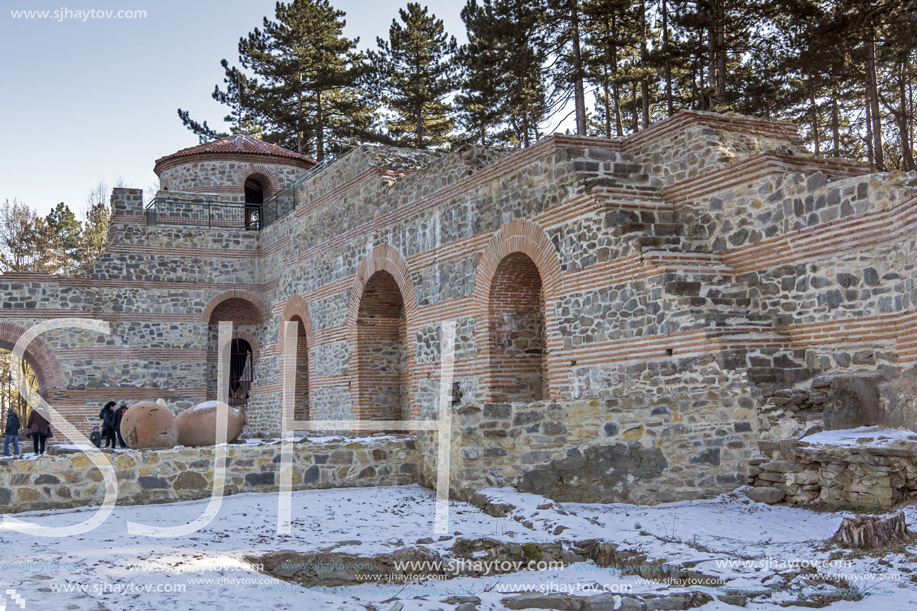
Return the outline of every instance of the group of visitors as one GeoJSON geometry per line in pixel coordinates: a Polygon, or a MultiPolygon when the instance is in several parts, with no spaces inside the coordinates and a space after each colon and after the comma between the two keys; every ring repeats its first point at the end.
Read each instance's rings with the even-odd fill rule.
{"type": "MultiPolygon", "coordinates": [[[[46,441],[52,434],[50,423],[36,410],[31,410],[26,427],[27,431],[27,436],[31,436],[33,441],[34,453],[38,455],[44,454],[46,449],[46,441]]],[[[10,407],[7,414],[3,452],[4,457],[10,456],[9,450],[12,443],[14,455],[20,455],[19,442],[19,435],[21,427],[21,420],[15,409],[10,407]]]]}
{"type": "MultiPolygon", "coordinates": [[[[126,402],[122,401],[118,408],[116,401],[108,401],[99,413],[99,418],[102,422],[101,429],[98,424],[94,425],[89,439],[97,448],[101,448],[104,441],[106,448],[116,448],[116,437],[121,448],[128,448],[121,434],[121,425],[124,414],[128,409],[126,402]]],[[[35,455],[45,454],[47,438],[52,437],[51,424],[38,411],[33,409],[30,414],[26,425],[27,435],[32,437],[35,455]]],[[[4,432],[3,455],[6,457],[10,456],[10,446],[12,445],[14,455],[18,456],[20,452],[19,445],[19,436],[21,427],[21,420],[16,410],[12,407],[8,410],[4,432]]]]}
{"type": "Polygon", "coordinates": [[[101,432],[99,432],[99,425],[94,425],[90,439],[96,447],[100,447],[104,440],[105,447],[114,449],[116,447],[115,442],[116,436],[121,448],[128,448],[121,435],[121,423],[124,414],[128,409],[126,402],[122,401],[120,405],[117,409],[112,409],[117,405],[115,401],[110,401],[104,405],[99,414],[99,419],[102,421],[101,432]]]}

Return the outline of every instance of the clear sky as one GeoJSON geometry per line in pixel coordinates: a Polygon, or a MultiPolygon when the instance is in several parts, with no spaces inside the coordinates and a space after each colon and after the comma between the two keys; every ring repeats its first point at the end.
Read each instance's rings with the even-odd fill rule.
{"type": "MultiPolygon", "coordinates": [[[[17,198],[44,214],[61,201],[80,211],[91,189],[102,179],[110,185],[120,177],[126,185],[147,190],[157,180],[152,170],[155,159],[197,143],[197,137],[181,125],[176,108],[189,109],[193,118],[219,127],[226,110],[209,97],[215,85],[222,82],[221,58],[237,61],[237,41],[274,12],[275,0],[55,0],[0,0],[0,149],[0,201],[17,198]],[[76,11],[146,11],[145,19],[72,18],[76,11]],[[71,11],[66,19],[13,18],[12,10],[71,11]]],[[[359,38],[362,48],[374,47],[376,36],[386,37],[392,20],[408,0],[331,0],[335,7],[347,13],[346,35],[359,38]]],[[[427,4],[460,42],[466,41],[459,14],[465,0],[437,0],[427,4]]]]}

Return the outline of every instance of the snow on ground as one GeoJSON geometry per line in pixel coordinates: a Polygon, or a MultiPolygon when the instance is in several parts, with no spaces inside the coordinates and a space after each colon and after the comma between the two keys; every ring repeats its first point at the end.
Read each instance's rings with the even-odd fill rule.
{"type": "Polygon", "coordinates": [[[917,438],[917,432],[906,430],[885,428],[877,426],[870,426],[847,429],[825,431],[804,437],[800,441],[810,445],[856,447],[883,447],[906,443],[912,444],[917,438]]]}
{"type": "MultiPolygon", "coordinates": [[[[368,443],[403,438],[395,435],[375,435],[361,436],[312,436],[295,436],[295,443],[301,443],[305,441],[318,444],[335,442],[358,443],[368,443]]],[[[281,437],[275,438],[244,438],[230,444],[216,444],[229,447],[246,446],[279,445],[282,441],[281,437]]],[[[48,447],[63,451],[93,451],[97,448],[90,444],[60,443],[48,447]]],[[[38,457],[31,450],[31,442],[26,446],[20,445],[23,452],[18,458],[24,460],[33,460],[38,457]]],[[[114,452],[133,451],[127,448],[114,448],[114,452]]],[[[175,445],[172,449],[183,449],[183,445],[175,445]]]]}
{"type": "MultiPolygon", "coordinates": [[[[344,552],[368,556],[416,545],[419,539],[434,539],[424,546],[444,554],[458,537],[489,537],[505,541],[545,543],[599,538],[668,562],[726,579],[730,586],[784,585],[775,574],[799,572],[799,563],[810,563],[827,572],[843,573],[873,594],[859,602],[834,603],[830,610],[888,610],[917,609],[917,585],[913,580],[915,546],[883,557],[861,556],[847,563],[835,560],[825,542],[835,531],[844,515],[753,503],[738,491],[715,499],[647,506],[556,503],[544,510],[545,498],[504,489],[481,491],[493,500],[517,508],[506,518],[493,518],[468,504],[452,502],[448,539],[433,534],[435,498],[431,491],[415,486],[398,487],[300,491],[292,494],[293,532],[289,535],[276,534],[277,494],[244,494],[226,497],[215,520],[197,533],[177,539],[128,535],[127,521],[170,527],[194,519],[203,512],[208,500],[143,506],[119,506],[101,528],[86,535],[67,538],[44,538],[14,532],[0,524],[0,594],[12,589],[25,600],[27,609],[258,609],[391,609],[396,599],[405,604],[404,609],[454,609],[455,605],[441,602],[450,596],[473,595],[481,599],[480,609],[501,609],[506,587],[555,588],[632,588],[633,593],[685,591],[584,562],[560,569],[398,584],[374,584],[305,590],[260,574],[242,560],[247,555],[279,550],[344,552]]],[[[22,513],[15,517],[53,527],[85,521],[95,508],[22,513]]],[[[779,609],[778,602],[792,598],[779,592],[767,600],[750,599],[747,609],[779,609]]],[[[917,524],[917,506],[905,508],[908,524],[917,524]]],[[[735,609],[717,601],[704,609],[735,609]]]]}

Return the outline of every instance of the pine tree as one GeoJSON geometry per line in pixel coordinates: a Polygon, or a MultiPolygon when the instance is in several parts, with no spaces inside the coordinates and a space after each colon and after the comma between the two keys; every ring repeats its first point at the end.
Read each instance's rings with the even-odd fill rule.
{"type": "Polygon", "coordinates": [[[493,3],[486,0],[481,6],[474,0],[470,0],[461,11],[461,17],[466,27],[469,42],[458,50],[456,60],[461,72],[461,90],[456,97],[459,124],[465,135],[465,139],[485,145],[505,141],[505,133],[501,131],[502,118],[496,73],[501,61],[493,3]]]}
{"type": "Polygon", "coordinates": [[[353,145],[372,121],[372,110],[364,105],[354,87],[367,67],[361,54],[356,51],[357,40],[344,37],[345,14],[331,6],[327,0],[294,0],[289,4],[277,3],[275,21],[265,18],[262,31],[257,29],[239,43],[240,60],[243,67],[250,70],[262,81],[254,105],[256,112],[267,119],[275,131],[288,136],[284,144],[302,153],[312,152],[321,161],[328,154],[337,154],[353,145]]]}
{"type": "Polygon", "coordinates": [[[65,203],[61,202],[45,217],[45,223],[47,227],[49,244],[48,253],[48,263],[53,273],[69,275],[81,266],[83,253],[81,247],[83,226],[72,211],[65,203]]]}
{"type": "Polygon", "coordinates": [[[455,90],[455,68],[452,59],[457,47],[454,37],[447,35],[442,20],[427,12],[427,8],[412,2],[398,12],[402,23],[393,19],[388,40],[377,39],[379,51],[370,55],[370,59],[378,68],[383,91],[383,101],[395,114],[386,123],[394,143],[421,148],[438,147],[449,141],[449,133],[456,127],[451,115],[452,107],[445,99],[455,90]]]}
{"type": "Polygon", "coordinates": [[[540,1],[528,2],[521,0],[484,0],[480,6],[475,0],[469,0],[461,14],[468,30],[469,43],[459,54],[465,78],[462,95],[457,98],[460,110],[465,116],[464,125],[473,127],[469,137],[486,139],[488,132],[498,142],[527,147],[541,136],[540,125],[547,115],[548,105],[544,79],[544,67],[547,57],[540,20],[544,7],[540,1]]]}
{"type": "Polygon", "coordinates": [[[543,25],[547,42],[551,53],[557,55],[557,60],[549,74],[555,90],[552,97],[562,105],[570,99],[572,92],[576,130],[577,135],[585,136],[587,132],[585,89],[586,72],[585,67],[583,37],[584,10],[580,0],[547,0],[546,21],[543,25]]]}
{"type": "MultiPolygon", "coordinates": [[[[345,14],[331,6],[327,0],[293,0],[289,3],[277,2],[274,20],[265,18],[261,29],[256,29],[239,41],[239,69],[224,61],[226,91],[216,88],[212,97],[232,109],[226,118],[234,132],[260,135],[266,140],[319,159],[342,152],[362,140],[379,138],[372,132],[374,109],[358,89],[370,67],[356,47],[358,40],[344,37],[345,14]]],[[[178,110],[181,121],[203,140],[224,135],[203,123],[192,120],[186,111],[178,110]]]]}
{"type": "Polygon", "coordinates": [[[178,115],[184,125],[198,136],[201,143],[235,134],[245,134],[260,138],[264,137],[264,131],[260,118],[253,115],[253,108],[249,101],[257,92],[257,81],[248,78],[240,69],[230,65],[224,58],[221,63],[225,73],[224,82],[226,89],[223,90],[217,85],[211,95],[214,100],[229,107],[231,111],[222,119],[231,126],[228,134],[211,129],[206,122],[200,123],[191,119],[189,111],[178,109],[178,115]]]}

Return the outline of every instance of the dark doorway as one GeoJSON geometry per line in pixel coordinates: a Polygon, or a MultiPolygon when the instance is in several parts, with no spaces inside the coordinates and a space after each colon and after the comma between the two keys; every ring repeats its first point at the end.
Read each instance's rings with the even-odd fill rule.
{"type": "Polygon", "coordinates": [[[246,229],[260,229],[261,207],[265,198],[265,182],[256,176],[249,176],[244,183],[245,207],[245,225],[246,229]]]}
{"type": "Polygon", "coordinates": [[[254,375],[253,368],[254,364],[253,357],[253,351],[248,341],[237,338],[232,340],[230,348],[230,370],[229,405],[246,405],[249,397],[252,382],[254,375]]]}
{"type": "Polygon", "coordinates": [[[245,204],[261,204],[264,200],[264,184],[256,177],[252,176],[247,178],[244,185],[245,199],[245,204]]]}

